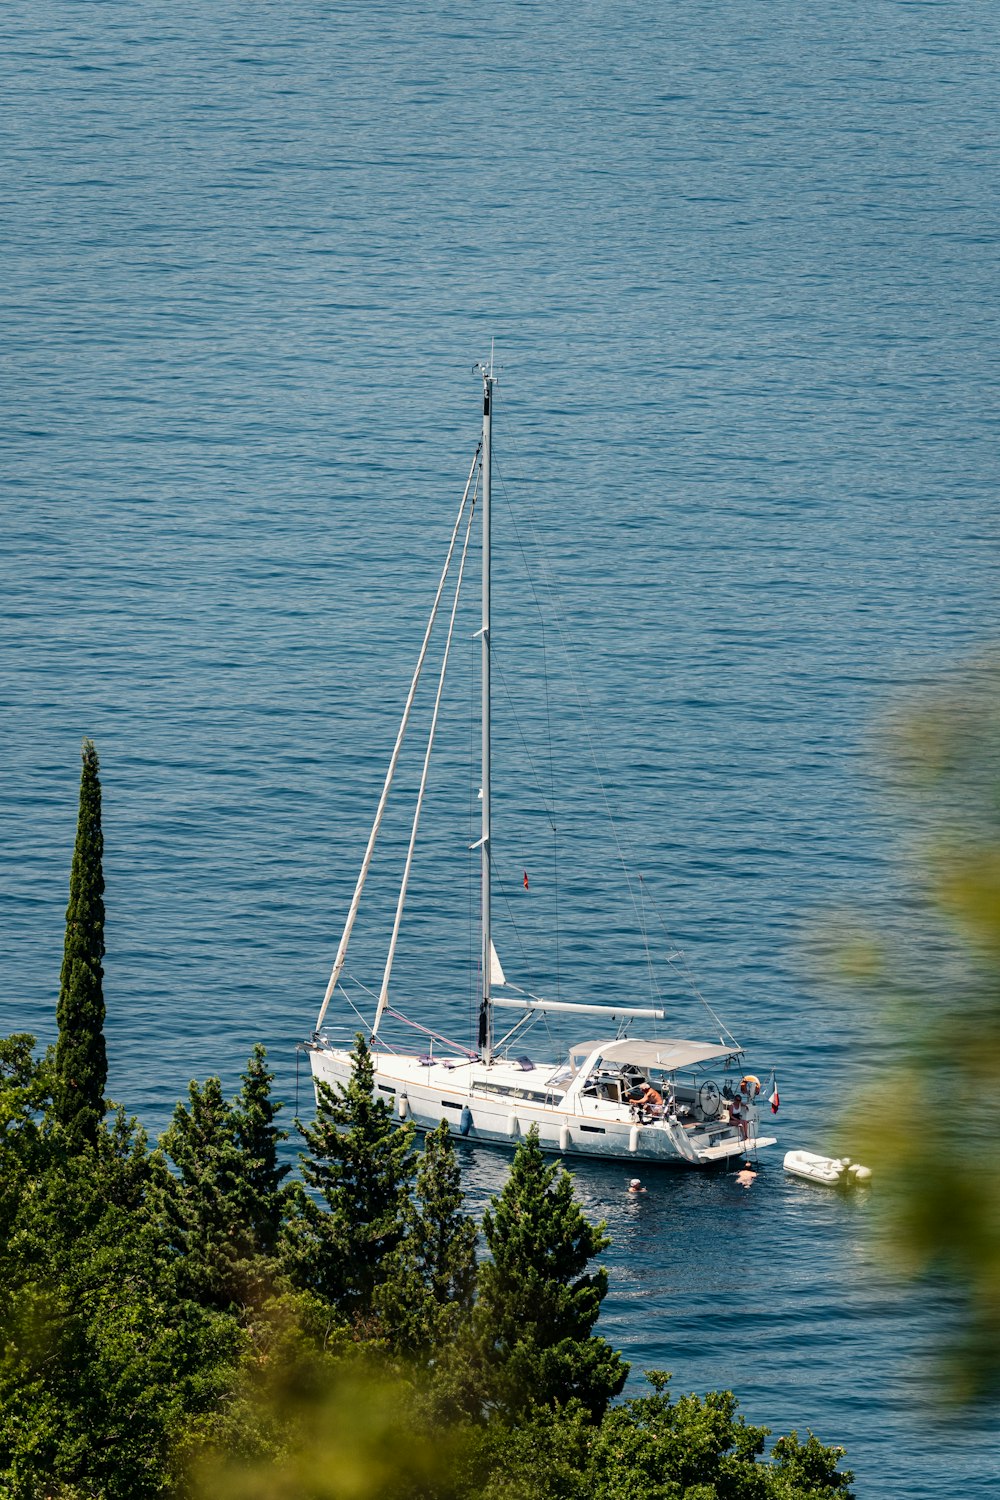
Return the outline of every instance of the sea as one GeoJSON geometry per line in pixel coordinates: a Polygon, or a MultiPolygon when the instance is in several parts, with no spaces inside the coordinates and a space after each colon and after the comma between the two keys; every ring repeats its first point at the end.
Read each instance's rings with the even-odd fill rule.
{"type": "MultiPolygon", "coordinates": [[[[944,1286],[898,1283],[872,1235],[879,1185],[848,1198],[784,1176],[785,1149],[844,1150],[844,1118],[863,1089],[890,1120],[911,1107],[890,1082],[900,1037],[875,1000],[837,982],[839,934],[906,932],[933,992],[937,946],[923,940],[915,834],[933,827],[933,808],[906,798],[886,747],[915,704],[986,656],[998,638],[997,349],[999,8],[966,0],[771,1],[497,0],[489,6],[339,0],[8,0],[0,15],[2,523],[0,654],[0,1025],[52,1041],[83,737],[98,745],[104,794],[109,1090],[155,1136],[192,1079],[217,1074],[232,1091],[253,1044],[266,1043],[288,1122],[312,1109],[304,1043],[316,1022],[480,426],[482,359],[498,372],[493,498],[495,939],[509,981],[550,998],[664,1003],[679,1033],[712,1038],[717,1012],[781,1104],[758,1180],[649,1171],[646,1195],[627,1195],[628,1168],[570,1161],[587,1213],[608,1222],[610,1287],[599,1328],[632,1361],[632,1394],[648,1369],[670,1369],[677,1392],[732,1388],[748,1421],[844,1445],[862,1500],[998,1494],[995,1413],[952,1413],[933,1368],[961,1310],[944,1286]]],[[[478,618],[461,608],[390,998],[423,1025],[467,1045],[475,1025],[478,618]]],[[[330,1034],[371,1024],[428,724],[424,710],[370,879],[330,1034]]],[[[462,1146],[468,1198],[477,1213],[506,1177],[503,1153],[462,1146]]],[[[557,1056],[597,1022],[559,1023],[517,1041],[535,1059],[557,1056]]]]}

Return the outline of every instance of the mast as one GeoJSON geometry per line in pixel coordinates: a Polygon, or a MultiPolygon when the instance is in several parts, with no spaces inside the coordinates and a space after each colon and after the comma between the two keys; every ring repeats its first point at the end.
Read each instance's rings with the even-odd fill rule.
{"type": "Polygon", "coordinates": [[[483,378],[482,484],[482,611],[480,632],[482,645],[482,697],[481,720],[482,730],[481,841],[481,956],[482,996],[479,1019],[478,1046],[485,1063],[492,1061],[491,958],[492,952],[491,929],[491,723],[490,719],[491,699],[490,592],[491,564],[491,431],[493,386],[494,382],[492,347],[489,364],[478,366],[483,378]]]}

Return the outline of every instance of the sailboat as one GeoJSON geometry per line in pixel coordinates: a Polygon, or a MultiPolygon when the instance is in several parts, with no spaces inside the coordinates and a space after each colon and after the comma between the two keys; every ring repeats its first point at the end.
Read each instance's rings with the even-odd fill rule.
{"type": "Polygon", "coordinates": [[[493,411],[497,376],[491,359],[476,367],[483,385],[482,426],[348,914],[308,1050],[314,1081],[343,1086],[351,1076],[351,1051],[327,1032],[331,1004],[341,996],[347,953],[435,624],[452,569],[457,577],[408,848],[383,975],[372,1022],[364,1026],[372,1056],[375,1095],[389,1103],[399,1121],[410,1119],[422,1132],[447,1121],[452,1132],[470,1141],[513,1148],[533,1127],[545,1152],[633,1163],[667,1163],[702,1169],[732,1165],[776,1140],[761,1133],[758,1104],[762,1096],[760,1079],[746,1068],[743,1049],[719,1021],[717,1036],[705,1041],[656,1034],[668,1015],[662,1006],[625,1006],[538,997],[508,983],[494,946],[491,916],[492,863],[491,780],[491,514],[493,411]],[[390,1001],[390,982],[410,876],[477,498],[481,523],[481,828],[478,842],[480,874],[480,925],[477,969],[478,1027],[475,1047],[455,1046],[419,1024],[419,1050],[403,1050],[386,1040],[385,1022],[408,1020],[390,1001]],[[527,1055],[523,1031],[539,1014],[576,1017],[589,1038],[573,1044],[562,1058],[545,1062],[527,1055]],[[507,1033],[498,1036],[500,1017],[514,1017],[507,1033]],[[641,1022],[643,1035],[629,1034],[641,1022]]]}

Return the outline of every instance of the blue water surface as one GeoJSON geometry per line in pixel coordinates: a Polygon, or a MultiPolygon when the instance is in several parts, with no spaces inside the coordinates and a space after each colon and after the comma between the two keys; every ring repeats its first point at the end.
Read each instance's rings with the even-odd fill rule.
{"type": "MultiPolygon", "coordinates": [[[[868,1209],[782,1178],[781,1149],[829,1145],[844,1103],[892,1054],[875,1018],[821,982],[815,941],[845,909],[892,927],[903,899],[897,807],[879,772],[878,729],[914,693],[997,639],[997,76],[1000,11],[963,0],[740,4],[725,0],[457,4],[12,0],[2,10],[2,497],[2,1026],[52,1039],[82,735],[98,742],[105,794],[110,1090],[156,1132],[193,1075],[234,1083],[252,1043],[263,1039],[293,1104],[297,1041],[309,1033],[327,979],[480,418],[473,364],[497,340],[497,922],[517,916],[524,936],[497,942],[509,977],[567,997],[650,993],[635,921],[661,953],[682,949],[706,995],[782,1089],[779,1154],[748,1194],[729,1179],[664,1176],[631,1200],[617,1168],[584,1168],[578,1188],[612,1233],[603,1331],[642,1369],[668,1367],[681,1390],[733,1386],[749,1419],[844,1443],[863,1498],[995,1495],[999,1462],[986,1422],[936,1424],[921,1361],[952,1313],[940,1297],[904,1294],[879,1270],[867,1236],[868,1209]],[[605,799],[642,887],[638,917],[620,888],[605,799]]],[[[475,740],[475,620],[462,618],[411,919],[404,927],[393,993],[423,1021],[466,1039],[473,1010],[475,775],[459,770],[475,740]]],[[[374,894],[351,949],[351,975],[377,989],[393,896],[374,894]]],[[[477,1205],[503,1182],[502,1155],[469,1155],[466,1180],[477,1205]]],[[[661,991],[685,1028],[705,1029],[668,974],[661,991]]],[[[400,871],[403,808],[375,874],[400,871]]]]}

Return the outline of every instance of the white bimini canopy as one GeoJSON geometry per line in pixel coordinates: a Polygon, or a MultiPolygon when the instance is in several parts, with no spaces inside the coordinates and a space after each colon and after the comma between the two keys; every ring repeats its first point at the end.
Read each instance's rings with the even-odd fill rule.
{"type": "Polygon", "coordinates": [[[668,1038],[659,1042],[626,1038],[604,1042],[598,1040],[573,1046],[572,1051],[574,1057],[589,1056],[598,1051],[603,1061],[630,1063],[643,1068],[657,1068],[668,1072],[684,1068],[691,1068],[701,1063],[714,1062],[739,1055],[742,1049],[737,1046],[725,1047],[718,1044],[668,1038]]]}

